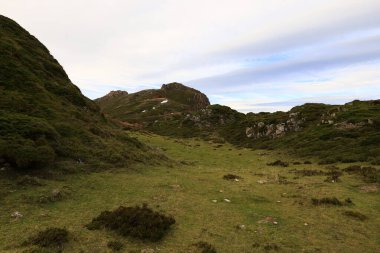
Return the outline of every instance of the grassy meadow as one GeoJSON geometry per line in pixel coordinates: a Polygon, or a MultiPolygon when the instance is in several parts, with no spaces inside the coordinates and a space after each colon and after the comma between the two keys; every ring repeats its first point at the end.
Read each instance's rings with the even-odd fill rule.
{"type": "MultiPolygon", "coordinates": [[[[359,175],[343,173],[337,182],[325,181],[328,175],[322,174],[332,169],[311,160],[311,164],[304,164],[305,160],[289,156],[277,150],[254,150],[235,147],[229,144],[217,144],[195,139],[179,139],[139,133],[130,133],[142,142],[161,150],[177,162],[170,166],[137,165],[123,169],[110,169],[97,172],[68,174],[50,179],[38,179],[39,185],[22,181],[23,176],[6,171],[0,171],[0,252],[55,252],[51,250],[23,244],[29,237],[48,227],[67,228],[70,240],[64,245],[63,252],[113,252],[107,245],[109,241],[119,240],[124,245],[121,252],[203,252],[193,245],[200,241],[208,242],[219,252],[380,252],[380,204],[379,185],[367,182],[359,175]],[[173,216],[176,222],[161,241],[153,243],[120,236],[110,230],[89,230],[83,227],[104,210],[112,210],[118,207],[140,205],[146,202],[151,208],[173,216]],[[320,199],[336,197],[343,205],[313,205],[312,198],[320,199]],[[277,160],[289,163],[288,167],[266,165],[277,160]],[[225,174],[233,174],[242,178],[236,180],[223,180],[225,174]],[[305,170],[317,172],[311,176],[295,171],[305,170]],[[58,199],[49,197],[54,191],[62,193],[58,199]],[[23,217],[16,218],[10,217],[17,210],[23,217]],[[366,216],[347,215],[346,211],[355,214],[359,213],[366,216]]],[[[335,164],[339,172],[349,164],[335,164]]]]}

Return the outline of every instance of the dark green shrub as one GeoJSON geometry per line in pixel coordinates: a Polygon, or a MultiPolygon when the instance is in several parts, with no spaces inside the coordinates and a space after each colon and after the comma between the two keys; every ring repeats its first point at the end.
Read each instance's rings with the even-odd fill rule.
{"type": "Polygon", "coordinates": [[[373,167],[368,166],[364,166],[355,165],[351,166],[350,166],[344,169],[344,171],[350,174],[356,174],[362,176],[366,182],[372,183],[376,183],[380,182],[380,170],[377,169],[373,167]]]}
{"type": "Polygon", "coordinates": [[[104,211],[90,223],[85,226],[90,230],[94,230],[104,228],[115,231],[122,236],[128,236],[144,240],[157,241],[163,238],[173,224],[175,224],[175,220],[172,216],[167,216],[152,210],[145,204],[143,206],[127,207],[120,206],[120,207],[113,211],[104,211]]]}
{"type": "Polygon", "coordinates": [[[271,163],[267,163],[268,166],[275,166],[288,167],[288,163],[286,162],[280,161],[282,160],[278,160],[276,161],[271,163]]]}
{"type": "Polygon", "coordinates": [[[232,180],[241,179],[241,177],[233,174],[227,174],[223,176],[223,179],[228,180],[232,180]]]}
{"type": "Polygon", "coordinates": [[[41,247],[58,248],[62,248],[64,244],[68,242],[68,238],[69,232],[65,229],[52,227],[39,232],[36,236],[30,238],[26,243],[27,244],[31,244],[36,245],[41,247]]]}
{"type": "Polygon", "coordinates": [[[343,214],[344,215],[352,218],[355,219],[362,221],[367,220],[368,218],[367,216],[359,212],[351,211],[344,211],[343,214]]]}
{"type": "Polygon", "coordinates": [[[194,244],[193,245],[197,247],[200,251],[200,253],[217,253],[217,252],[214,246],[213,246],[209,243],[204,241],[200,241],[194,244]]]}
{"type": "Polygon", "coordinates": [[[342,202],[335,197],[331,198],[326,197],[326,198],[317,199],[313,198],[312,200],[312,204],[315,205],[331,205],[342,206],[343,204],[342,202]]]}
{"type": "Polygon", "coordinates": [[[43,185],[37,177],[34,177],[27,175],[23,176],[22,175],[19,179],[18,177],[17,183],[18,185],[27,186],[41,186],[43,185]]]}
{"type": "Polygon", "coordinates": [[[107,247],[111,249],[112,251],[116,252],[122,250],[123,246],[124,246],[122,242],[118,241],[110,241],[107,243],[107,247]]]}

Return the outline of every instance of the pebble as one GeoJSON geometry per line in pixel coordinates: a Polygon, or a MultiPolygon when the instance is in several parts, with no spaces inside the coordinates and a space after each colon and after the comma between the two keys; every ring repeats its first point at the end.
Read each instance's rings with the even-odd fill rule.
{"type": "Polygon", "coordinates": [[[228,203],[229,203],[231,202],[232,201],[226,198],[223,200],[228,203]]]}
{"type": "Polygon", "coordinates": [[[304,223],[304,226],[308,226],[308,223],[304,223]]]}
{"type": "Polygon", "coordinates": [[[279,223],[277,221],[273,221],[273,224],[276,225],[279,223]]]}
{"type": "Polygon", "coordinates": [[[221,193],[225,192],[223,190],[219,190],[220,194],[221,193]]]}
{"type": "Polygon", "coordinates": [[[217,203],[217,200],[215,199],[211,201],[214,203],[217,203]]]}
{"type": "Polygon", "coordinates": [[[278,199],[277,203],[281,203],[280,199],[279,201],[278,199]]]}
{"type": "Polygon", "coordinates": [[[236,178],[235,179],[234,178],[235,182],[239,182],[240,180],[236,178]]]}

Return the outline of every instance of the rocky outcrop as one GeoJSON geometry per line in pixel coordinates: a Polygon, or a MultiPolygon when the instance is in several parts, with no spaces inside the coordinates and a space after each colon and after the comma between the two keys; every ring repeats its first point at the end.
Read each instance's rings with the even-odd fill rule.
{"type": "Polygon", "coordinates": [[[209,100],[207,96],[201,92],[195,89],[191,88],[179,83],[173,82],[175,83],[163,84],[160,90],[162,91],[164,96],[170,99],[189,105],[191,108],[191,110],[196,111],[205,108],[210,105],[210,104],[209,100]]]}
{"type": "Polygon", "coordinates": [[[274,124],[267,124],[263,122],[258,122],[251,126],[245,128],[245,133],[247,138],[251,138],[256,139],[264,137],[277,138],[283,136],[289,132],[293,132],[302,130],[301,126],[305,119],[299,119],[299,113],[290,113],[287,121],[274,124]]]}

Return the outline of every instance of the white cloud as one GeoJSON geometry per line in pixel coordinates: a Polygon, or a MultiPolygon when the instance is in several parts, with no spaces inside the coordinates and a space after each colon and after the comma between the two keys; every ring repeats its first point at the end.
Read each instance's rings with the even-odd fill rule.
{"type": "MultiPolygon", "coordinates": [[[[316,1],[294,0],[160,0],[155,1],[141,0],[68,0],[64,1],[52,0],[0,0],[0,8],[3,14],[15,20],[42,41],[65,68],[73,82],[79,86],[87,96],[94,98],[103,95],[111,89],[122,89],[133,91],[148,87],[158,87],[163,83],[174,81],[185,82],[197,79],[190,84],[210,95],[212,101],[219,101],[216,96],[230,97],[230,105],[242,111],[263,109],[245,101],[263,99],[268,103],[308,97],[308,93],[314,93],[317,98],[319,93],[334,92],[350,97],[354,95],[367,96],[370,87],[380,87],[375,69],[380,67],[378,61],[370,64],[371,70],[365,70],[369,60],[376,60],[380,52],[379,46],[380,4],[379,0],[322,0],[316,1]],[[299,83],[305,79],[328,80],[323,82],[299,83]],[[359,93],[358,83],[366,89],[359,93]],[[235,79],[231,78],[231,73],[236,73],[235,79]],[[297,92],[291,95],[287,90],[297,92]],[[343,76],[350,73],[350,78],[343,76]],[[253,72],[246,73],[254,67],[253,72]]],[[[279,106],[272,106],[270,110],[285,109],[279,106]]]]}

